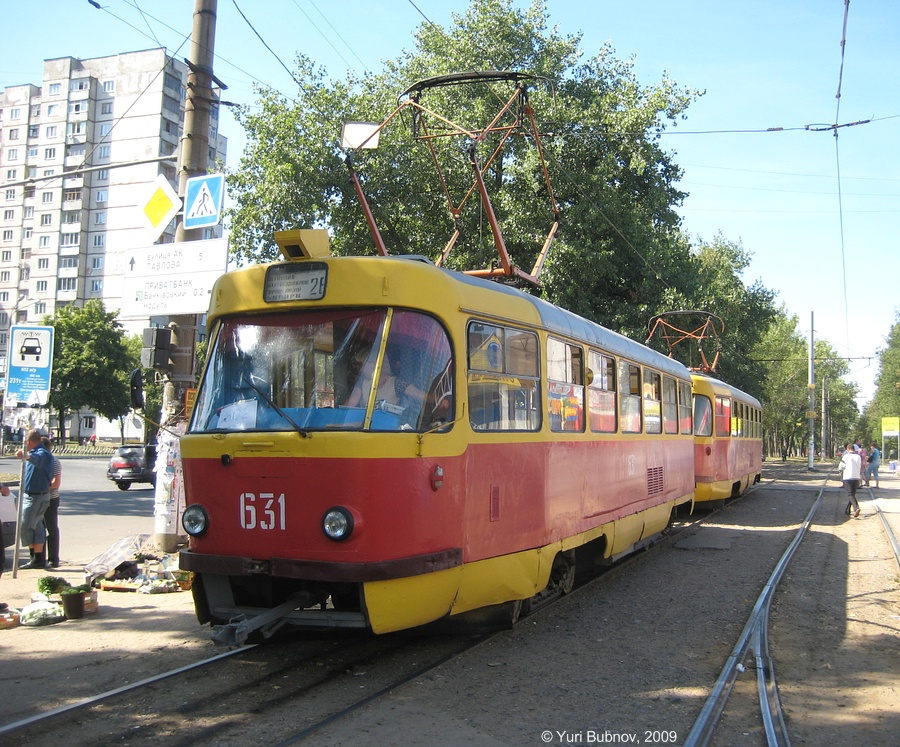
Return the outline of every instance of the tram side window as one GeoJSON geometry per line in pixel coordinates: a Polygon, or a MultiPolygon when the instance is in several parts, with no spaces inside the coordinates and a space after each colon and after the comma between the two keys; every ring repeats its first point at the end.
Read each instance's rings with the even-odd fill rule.
{"type": "Polygon", "coordinates": [[[715,431],[717,436],[724,437],[728,437],[731,432],[731,399],[728,397],[716,396],[715,401],[715,431]]]}
{"type": "Polygon", "coordinates": [[[539,342],[536,334],[514,328],[475,322],[470,322],[467,333],[469,414],[471,427],[476,431],[536,430],[541,427],[541,402],[539,386],[539,342]]]}
{"type": "Polygon", "coordinates": [[[680,432],[683,434],[692,434],[692,395],[690,383],[684,382],[678,382],[679,400],[679,412],[680,432]]]}
{"type": "Polygon", "coordinates": [[[701,437],[708,437],[712,435],[713,429],[713,419],[712,404],[709,398],[704,395],[694,395],[693,400],[693,413],[694,435],[701,437]]]}
{"type": "Polygon", "coordinates": [[[732,437],[744,437],[744,406],[742,402],[735,401],[733,404],[732,431],[732,437]]]}
{"type": "Polygon", "coordinates": [[[661,402],[662,396],[661,375],[649,369],[644,369],[643,396],[643,408],[646,432],[657,434],[662,433],[661,402]]]}
{"type": "Polygon", "coordinates": [[[639,366],[619,361],[619,402],[621,431],[627,433],[641,433],[641,374],[639,366]]]}
{"type": "Polygon", "coordinates": [[[588,379],[588,416],[591,432],[615,433],[617,426],[616,399],[616,368],[615,359],[590,350],[588,357],[589,364],[588,379]]]}
{"type": "Polygon", "coordinates": [[[581,348],[554,338],[548,338],[547,345],[548,391],[548,408],[550,427],[552,431],[582,432],[584,428],[583,352],[581,348]]]}
{"type": "Polygon", "coordinates": [[[664,375],[663,380],[663,429],[666,434],[677,434],[679,426],[678,421],[678,410],[676,380],[670,377],[664,375]]]}

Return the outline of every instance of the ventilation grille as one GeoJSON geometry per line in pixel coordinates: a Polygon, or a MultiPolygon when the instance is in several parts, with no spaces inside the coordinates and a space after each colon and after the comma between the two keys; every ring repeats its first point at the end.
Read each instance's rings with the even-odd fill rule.
{"type": "Polygon", "coordinates": [[[495,485],[491,486],[490,495],[490,521],[494,522],[500,520],[500,486],[495,485]]]}
{"type": "Polygon", "coordinates": [[[647,469],[647,483],[648,495],[655,495],[664,492],[664,475],[662,467],[653,467],[647,469]]]}

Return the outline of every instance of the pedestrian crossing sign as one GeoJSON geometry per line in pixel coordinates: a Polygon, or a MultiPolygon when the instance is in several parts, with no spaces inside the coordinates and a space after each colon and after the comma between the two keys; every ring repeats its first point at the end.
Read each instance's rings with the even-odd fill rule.
{"type": "Polygon", "coordinates": [[[224,184],[224,174],[215,174],[189,178],[186,183],[185,204],[183,226],[187,230],[217,225],[221,218],[221,212],[225,189],[224,184]]]}

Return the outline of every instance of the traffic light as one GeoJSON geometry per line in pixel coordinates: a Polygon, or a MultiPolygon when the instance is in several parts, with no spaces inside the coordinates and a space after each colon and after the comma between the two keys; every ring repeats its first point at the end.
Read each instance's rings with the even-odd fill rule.
{"type": "Polygon", "coordinates": [[[143,346],[141,352],[141,363],[144,368],[167,369],[172,365],[170,359],[173,346],[172,331],[169,327],[153,327],[143,329],[143,346]]]}
{"type": "Polygon", "coordinates": [[[144,408],[143,378],[141,369],[134,369],[130,378],[130,399],[132,408],[136,410],[144,408]]]}

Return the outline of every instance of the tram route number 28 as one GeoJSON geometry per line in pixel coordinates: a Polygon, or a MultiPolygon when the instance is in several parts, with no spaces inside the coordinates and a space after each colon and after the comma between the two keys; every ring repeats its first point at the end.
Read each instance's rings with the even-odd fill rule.
{"type": "Polygon", "coordinates": [[[274,493],[256,493],[245,492],[240,495],[240,503],[241,525],[242,529],[285,530],[285,497],[283,493],[276,497],[274,493]]]}

